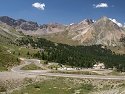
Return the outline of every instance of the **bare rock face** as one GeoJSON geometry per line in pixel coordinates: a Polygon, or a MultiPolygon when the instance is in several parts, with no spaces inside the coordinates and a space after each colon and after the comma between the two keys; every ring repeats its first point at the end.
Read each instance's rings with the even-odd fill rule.
{"type": "Polygon", "coordinates": [[[104,17],[101,17],[98,21],[87,27],[86,26],[86,30],[85,28],[82,33],[78,35],[73,37],[73,39],[78,41],[84,44],[91,45],[96,44],[100,44],[110,46],[115,46],[120,45],[119,40],[121,38],[122,32],[119,26],[107,18],[108,17],[102,16],[104,17]]]}
{"type": "Polygon", "coordinates": [[[36,22],[28,21],[30,22],[25,22],[20,25],[19,27],[22,29],[27,31],[28,30],[32,30],[30,31],[35,30],[39,29],[38,28],[38,24],[36,22]]]}
{"type": "Polygon", "coordinates": [[[2,16],[1,18],[0,16],[0,21],[1,21],[7,24],[8,25],[12,26],[16,28],[22,29],[27,31],[28,30],[36,30],[38,28],[38,24],[36,22],[28,21],[22,20],[24,19],[15,20],[7,16],[2,16]]]}
{"type": "Polygon", "coordinates": [[[10,26],[14,27],[16,30],[21,31],[26,35],[40,35],[38,36],[45,35],[49,35],[50,38],[52,33],[52,37],[54,37],[53,33],[56,33],[56,36],[61,35],[61,36],[65,36],[65,40],[67,40],[67,38],[73,41],[76,41],[81,44],[85,45],[89,45],[100,44],[108,46],[117,46],[122,44],[119,41],[121,37],[122,33],[123,34],[125,35],[125,28],[121,27],[120,27],[115,23],[108,18],[104,16],[99,19],[99,20],[95,22],[91,19],[86,19],[78,23],[67,25],[60,24],[56,23],[52,23],[39,25],[35,22],[30,21],[26,21],[22,19],[15,20],[6,16],[2,16],[4,17],[0,17],[0,21],[1,21],[5,23],[10,26]]]}
{"type": "Polygon", "coordinates": [[[2,16],[1,18],[0,16],[0,21],[1,21],[7,24],[8,25],[12,26],[16,26],[16,25],[15,21],[17,21],[13,19],[8,17],[9,16],[2,16]]]}
{"type": "Polygon", "coordinates": [[[119,26],[111,21],[107,18],[105,17],[103,17],[99,19],[93,26],[94,32],[96,34],[93,34],[95,39],[96,44],[104,44],[109,46],[118,45],[119,40],[121,37],[122,32],[121,31],[119,26]]]}
{"type": "Polygon", "coordinates": [[[37,24],[37,22],[28,21],[21,19],[16,20],[11,18],[7,16],[2,16],[1,18],[0,16],[0,21],[1,21],[5,23],[10,26],[15,27],[18,31],[22,31],[24,34],[29,35],[41,35],[53,33],[64,31],[64,30],[66,26],[61,24],[53,23],[46,24],[40,25],[37,24]]]}
{"type": "Polygon", "coordinates": [[[80,23],[69,25],[66,29],[69,31],[68,34],[69,37],[72,37],[73,40],[79,40],[80,36],[87,32],[87,29],[94,23],[92,19],[86,19],[80,22],[80,23]]]}

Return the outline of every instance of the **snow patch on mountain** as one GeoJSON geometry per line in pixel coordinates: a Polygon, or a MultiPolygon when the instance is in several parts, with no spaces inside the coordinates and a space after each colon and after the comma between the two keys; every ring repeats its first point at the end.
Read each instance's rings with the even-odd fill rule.
{"type": "Polygon", "coordinates": [[[115,23],[120,27],[122,27],[122,24],[116,21],[116,19],[109,18],[109,20],[113,21],[115,23]]]}
{"type": "Polygon", "coordinates": [[[96,20],[92,20],[94,24],[96,21],[96,20]]]}
{"type": "Polygon", "coordinates": [[[73,23],[69,24],[71,25],[75,24],[73,23]]]}

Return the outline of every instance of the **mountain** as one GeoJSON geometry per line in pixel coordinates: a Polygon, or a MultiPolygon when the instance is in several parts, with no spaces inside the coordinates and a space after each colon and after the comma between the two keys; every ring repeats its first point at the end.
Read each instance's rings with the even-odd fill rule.
{"type": "Polygon", "coordinates": [[[46,36],[44,36],[44,38],[48,38],[47,39],[55,42],[67,44],[72,45],[84,45],[82,43],[77,41],[78,40],[72,39],[76,36],[78,36],[86,32],[85,30],[91,26],[94,22],[92,19],[86,19],[84,20],[79,23],[73,23],[69,25],[68,24],[62,32],[61,32],[50,34],[46,36]]]}
{"type": "Polygon", "coordinates": [[[119,42],[119,38],[120,40],[121,36],[123,33],[122,29],[117,24],[113,22],[109,19],[106,17],[104,16],[102,17],[96,22],[86,28],[82,33],[78,35],[73,37],[73,39],[78,41],[84,44],[90,45],[95,44],[101,44],[109,46],[115,46],[120,45],[119,42]]]}
{"type": "Polygon", "coordinates": [[[0,41],[3,42],[12,42],[10,43],[14,42],[15,39],[21,36],[21,33],[19,32],[14,28],[8,25],[7,24],[0,21],[0,41]]]}
{"type": "Polygon", "coordinates": [[[20,19],[16,20],[11,18],[7,16],[2,16],[1,18],[0,16],[0,21],[1,21],[7,24],[8,25],[21,29],[26,30],[36,30],[38,28],[38,24],[35,22],[30,21],[26,21],[22,19],[20,19]]]}
{"type": "Polygon", "coordinates": [[[69,39],[73,41],[77,41],[79,43],[77,44],[88,45],[100,44],[108,46],[121,46],[121,42],[119,42],[121,37],[121,36],[125,34],[125,29],[122,27],[120,27],[115,23],[108,18],[104,16],[102,17],[98,20],[95,22],[91,19],[86,19],[81,22],[76,24],[72,24],[67,27],[67,31],[64,31],[68,33],[66,33],[62,32],[64,33],[55,34],[57,35],[52,37],[55,37],[61,35],[67,36],[65,38],[65,39],[69,39]]]}
{"type": "Polygon", "coordinates": [[[5,23],[10,26],[14,27],[15,28],[19,31],[22,31],[24,34],[29,35],[43,35],[53,33],[60,32],[64,30],[65,29],[65,25],[54,23],[52,23],[40,25],[36,22],[28,21],[21,19],[16,20],[7,16],[2,16],[1,18],[0,16],[0,21],[4,22],[5,23]]]}
{"type": "Polygon", "coordinates": [[[41,25],[36,22],[28,21],[21,19],[16,20],[8,17],[6,16],[2,16],[1,18],[0,16],[0,21],[1,21],[14,28],[18,31],[22,31],[25,35],[31,35],[36,36],[36,35],[41,37],[41,36],[55,42],[64,43],[74,45],[74,44],[81,45],[89,45],[100,44],[108,46],[117,46],[121,45],[120,40],[121,36],[125,34],[125,29],[122,27],[121,27],[116,23],[111,20],[111,19],[104,16],[100,18],[100,19],[95,22],[91,19],[86,19],[80,22],[81,23],[76,23],[68,25],[66,25],[55,23],[43,24],[41,25]]]}

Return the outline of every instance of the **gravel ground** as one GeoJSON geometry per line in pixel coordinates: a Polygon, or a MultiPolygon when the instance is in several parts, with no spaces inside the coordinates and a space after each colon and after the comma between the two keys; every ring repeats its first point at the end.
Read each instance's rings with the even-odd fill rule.
{"type": "MultiPolygon", "coordinates": [[[[35,80],[36,76],[37,75],[32,75],[24,74],[13,72],[0,72],[0,87],[3,87],[7,89],[7,92],[12,91],[10,92],[14,91],[12,90],[16,88],[18,89],[20,87],[25,86],[23,85],[28,84],[28,81],[33,80],[31,81],[35,80]]],[[[0,94],[6,94],[6,93],[1,93],[0,94]]],[[[12,94],[11,93],[7,93],[8,94],[12,94]]]]}
{"type": "MultiPolygon", "coordinates": [[[[41,79],[43,80],[52,79],[56,79],[56,77],[52,77],[40,76],[28,74],[23,74],[15,72],[0,72],[0,87],[4,87],[8,88],[7,91],[7,93],[0,93],[1,94],[10,94],[14,91],[12,90],[20,90],[22,86],[24,86],[28,84],[26,81],[28,79],[32,79],[32,82],[41,81],[41,79]]],[[[91,83],[92,85],[97,87],[98,88],[100,89],[97,92],[92,92],[89,94],[125,94],[125,88],[122,88],[118,86],[121,84],[125,84],[125,81],[113,80],[105,80],[89,79],[85,79],[81,80],[79,79],[73,79],[75,80],[71,80],[73,81],[78,84],[79,83],[89,83],[87,84],[91,83]],[[104,90],[104,89],[101,90],[101,87],[102,89],[103,87],[106,87],[109,88],[104,90]]],[[[65,78],[65,82],[68,82],[66,81],[70,80],[72,79],[70,78],[65,78]]],[[[29,84],[31,84],[30,82],[29,84]]],[[[70,84],[69,82],[68,84],[70,84]]]]}
{"type": "Polygon", "coordinates": [[[97,92],[89,93],[92,94],[125,94],[125,90],[120,88],[115,89],[107,90],[97,92]]]}
{"type": "Polygon", "coordinates": [[[26,74],[22,74],[14,72],[0,72],[0,80],[4,81],[4,80],[17,79],[22,79],[26,77],[26,74]]]}

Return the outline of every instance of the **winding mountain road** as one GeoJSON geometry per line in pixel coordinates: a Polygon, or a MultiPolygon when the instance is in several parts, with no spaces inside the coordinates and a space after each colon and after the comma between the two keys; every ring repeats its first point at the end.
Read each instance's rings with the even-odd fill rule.
{"type": "Polygon", "coordinates": [[[68,74],[54,73],[49,73],[50,70],[43,66],[42,65],[41,63],[40,65],[40,60],[34,59],[22,59],[22,58],[20,59],[26,63],[21,65],[20,65],[11,69],[11,71],[25,74],[42,75],[40,76],[51,76],[55,77],[53,76],[58,77],[66,77],[77,78],[81,78],[96,79],[101,79],[116,80],[125,80],[125,76],[107,76],[93,75],[88,75],[74,74],[68,74]],[[30,64],[32,62],[38,66],[45,69],[47,70],[20,70],[21,68],[25,66],[30,64]]]}

